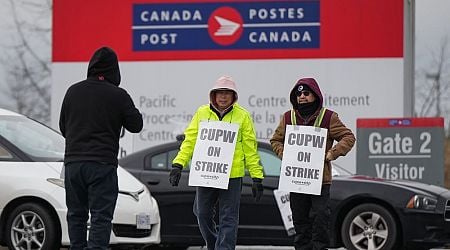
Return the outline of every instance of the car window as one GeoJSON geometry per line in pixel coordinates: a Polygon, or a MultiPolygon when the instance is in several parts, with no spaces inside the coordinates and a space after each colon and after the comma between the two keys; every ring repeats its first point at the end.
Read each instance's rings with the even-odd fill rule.
{"type": "MultiPolygon", "coordinates": [[[[158,154],[152,155],[147,156],[144,162],[145,162],[145,169],[162,170],[170,170],[171,168],[172,163],[179,151],[179,149],[174,149],[176,150],[170,150],[170,151],[158,154]]],[[[190,166],[189,162],[186,167],[183,169],[188,170],[190,166]]]]}
{"type": "Polygon", "coordinates": [[[53,130],[37,122],[25,117],[19,116],[0,116],[0,135],[22,151],[35,161],[59,161],[63,160],[65,143],[63,137],[53,130]]]}
{"type": "Polygon", "coordinates": [[[265,149],[259,148],[258,150],[260,158],[261,163],[264,169],[265,176],[278,176],[280,175],[281,167],[281,160],[271,151],[265,149]]]}
{"type": "Polygon", "coordinates": [[[0,146],[0,161],[5,160],[12,159],[13,157],[13,155],[5,148],[1,145],[0,146]]]}
{"type": "Polygon", "coordinates": [[[170,169],[172,163],[179,151],[179,149],[175,149],[177,150],[172,150],[168,152],[168,160],[169,162],[168,165],[170,169]]]}
{"type": "MultiPolygon", "coordinates": [[[[175,149],[177,150],[172,150],[168,152],[169,165],[168,165],[170,170],[171,166],[171,165],[173,161],[177,155],[179,151],[179,149],[175,149]]],[[[185,167],[184,166],[183,171],[189,171],[191,163],[191,161],[189,161],[185,167]]]]}
{"type": "Polygon", "coordinates": [[[163,170],[167,169],[168,164],[167,159],[167,153],[163,153],[155,155],[152,158],[151,156],[150,165],[149,167],[152,169],[159,169],[163,170]]]}
{"type": "MultiPolygon", "coordinates": [[[[145,169],[162,170],[171,169],[172,162],[178,153],[180,149],[170,150],[170,151],[158,154],[152,155],[147,156],[145,160],[145,169]]],[[[260,148],[259,150],[260,160],[262,165],[266,176],[279,176],[281,167],[281,160],[271,151],[264,149],[260,148]]],[[[189,170],[191,161],[189,162],[183,170],[189,170]]]]}

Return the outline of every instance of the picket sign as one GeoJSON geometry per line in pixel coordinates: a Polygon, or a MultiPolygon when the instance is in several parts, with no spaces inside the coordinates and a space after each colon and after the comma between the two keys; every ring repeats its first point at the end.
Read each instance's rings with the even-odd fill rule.
{"type": "Polygon", "coordinates": [[[320,195],[321,191],[324,160],[327,140],[327,134],[328,130],[324,128],[309,126],[287,125],[286,130],[281,170],[278,189],[284,191],[309,194],[320,195]]]}
{"type": "Polygon", "coordinates": [[[277,203],[284,226],[289,237],[295,235],[295,231],[293,223],[292,212],[290,206],[290,193],[288,192],[276,189],[273,191],[275,199],[277,203]]]}
{"type": "Polygon", "coordinates": [[[239,125],[233,123],[218,121],[201,121],[199,127],[198,134],[192,158],[189,179],[189,186],[196,186],[209,187],[223,189],[228,189],[228,186],[238,133],[239,125]]]}

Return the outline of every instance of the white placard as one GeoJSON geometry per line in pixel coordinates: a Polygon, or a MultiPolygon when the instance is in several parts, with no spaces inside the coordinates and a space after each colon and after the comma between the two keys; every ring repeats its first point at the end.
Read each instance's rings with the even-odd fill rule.
{"type": "Polygon", "coordinates": [[[275,189],[273,192],[274,192],[274,196],[278,206],[282,219],[285,228],[287,232],[288,236],[291,236],[295,234],[295,233],[292,216],[292,212],[290,206],[290,193],[288,192],[275,189]]]}
{"type": "Polygon", "coordinates": [[[198,134],[191,163],[189,179],[189,186],[197,186],[210,187],[222,189],[227,189],[233,160],[238,133],[239,125],[233,123],[217,121],[201,121],[199,127],[198,134]]]}
{"type": "Polygon", "coordinates": [[[322,180],[325,152],[327,140],[327,129],[310,126],[287,125],[286,130],[283,154],[279,184],[279,189],[284,191],[309,194],[320,195],[321,192],[322,180]]]}

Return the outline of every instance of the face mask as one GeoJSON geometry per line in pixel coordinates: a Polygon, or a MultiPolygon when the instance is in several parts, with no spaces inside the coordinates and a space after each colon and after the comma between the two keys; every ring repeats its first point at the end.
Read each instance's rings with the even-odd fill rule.
{"type": "Polygon", "coordinates": [[[297,104],[297,110],[299,111],[300,115],[307,117],[311,115],[316,111],[317,111],[319,104],[319,103],[316,99],[316,101],[308,103],[297,104]]]}

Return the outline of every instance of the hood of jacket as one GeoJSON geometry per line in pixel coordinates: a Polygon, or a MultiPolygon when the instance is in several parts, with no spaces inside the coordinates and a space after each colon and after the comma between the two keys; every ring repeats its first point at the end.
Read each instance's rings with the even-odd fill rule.
{"type": "Polygon", "coordinates": [[[221,90],[229,90],[234,92],[234,96],[233,101],[230,106],[230,107],[234,105],[233,104],[237,102],[238,98],[238,96],[236,86],[234,81],[232,77],[228,76],[222,76],[216,81],[209,94],[210,99],[210,103],[214,108],[218,110],[217,108],[217,104],[215,99],[216,91],[221,90]]]}
{"type": "Polygon", "coordinates": [[[88,78],[93,77],[99,80],[105,80],[117,86],[120,84],[121,80],[120,70],[119,69],[118,58],[115,52],[111,48],[107,47],[102,47],[94,52],[94,53],[90,60],[88,67],[88,71],[87,76],[88,78]]]}
{"type": "Polygon", "coordinates": [[[322,108],[323,104],[323,97],[318,84],[314,78],[300,78],[296,83],[292,89],[290,93],[290,101],[294,110],[297,106],[297,98],[296,91],[299,85],[306,85],[313,91],[317,98],[318,98],[319,102],[318,109],[322,108]]]}

